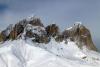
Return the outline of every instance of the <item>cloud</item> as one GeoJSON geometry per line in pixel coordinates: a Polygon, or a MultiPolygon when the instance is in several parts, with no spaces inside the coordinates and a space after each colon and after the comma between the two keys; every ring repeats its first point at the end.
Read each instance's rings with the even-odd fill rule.
{"type": "Polygon", "coordinates": [[[9,7],[5,4],[0,4],[0,14],[4,13],[8,8],[9,7]]]}

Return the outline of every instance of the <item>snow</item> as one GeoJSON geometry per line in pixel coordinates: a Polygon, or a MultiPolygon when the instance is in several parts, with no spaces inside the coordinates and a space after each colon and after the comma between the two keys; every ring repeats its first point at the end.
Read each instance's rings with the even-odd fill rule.
{"type": "Polygon", "coordinates": [[[0,44],[0,67],[100,67],[100,54],[96,52],[84,49],[85,50],[80,50],[74,42],[69,41],[66,45],[64,41],[60,43],[54,42],[56,41],[52,38],[51,42],[47,44],[42,44],[44,43],[38,44],[40,43],[34,43],[29,40],[25,40],[27,41],[21,39],[13,41],[8,41],[2,44],[0,44]],[[84,60],[83,57],[86,57],[84,60]]]}
{"type": "Polygon", "coordinates": [[[76,28],[79,24],[79,28],[82,24],[82,22],[78,22],[80,21],[77,22],[76,21],[73,27],[65,28],[67,29],[65,30],[69,30],[73,29],[74,26],[74,29],[76,29],[76,28]]]}
{"type": "Polygon", "coordinates": [[[73,28],[74,27],[70,27],[65,30],[69,30],[73,28]]]}
{"type": "Polygon", "coordinates": [[[45,32],[45,28],[40,26],[32,26],[31,24],[27,24],[26,29],[25,27],[24,33],[24,35],[26,31],[30,31],[30,30],[34,33],[38,34],[39,35],[43,35],[45,32]]]}
{"type": "Polygon", "coordinates": [[[79,21],[78,21],[74,23],[76,24],[74,25],[81,25],[83,23],[79,21]]]}
{"type": "Polygon", "coordinates": [[[27,17],[26,18],[27,21],[31,21],[35,19],[40,18],[41,17],[33,14],[27,17]]]}

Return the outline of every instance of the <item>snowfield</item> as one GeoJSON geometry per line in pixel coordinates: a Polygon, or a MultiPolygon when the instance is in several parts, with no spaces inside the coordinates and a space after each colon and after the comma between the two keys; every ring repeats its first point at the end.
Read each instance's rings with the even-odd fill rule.
{"type": "Polygon", "coordinates": [[[85,49],[85,46],[83,50],[80,50],[74,42],[69,41],[68,44],[65,44],[64,41],[60,43],[55,42],[53,39],[52,39],[50,43],[46,44],[42,44],[34,43],[29,40],[25,41],[25,40],[20,39],[18,40],[12,41],[8,41],[2,44],[0,44],[0,67],[100,67],[100,54],[96,52],[85,49]]]}

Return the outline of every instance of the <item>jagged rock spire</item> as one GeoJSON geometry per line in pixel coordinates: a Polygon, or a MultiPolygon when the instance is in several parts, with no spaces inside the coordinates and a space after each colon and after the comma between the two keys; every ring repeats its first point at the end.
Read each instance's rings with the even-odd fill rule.
{"type": "Polygon", "coordinates": [[[67,44],[67,40],[70,40],[75,42],[80,49],[83,49],[81,48],[86,47],[88,49],[92,50],[97,51],[97,49],[93,43],[90,31],[81,23],[80,22],[76,22],[72,27],[68,28],[62,32],[59,31],[59,26],[58,26],[55,24],[51,24],[46,27],[44,26],[40,19],[41,18],[31,17],[30,20],[28,19],[29,20],[25,19],[20,21],[16,24],[13,26],[9,25],[11,26],[8,26],[8,28],[0,33],[0,42],[3,41],[10,40],[14,40],[18,38],[21,38],[22,36],[26,38],[24,39],[31,38],[32,38],[32,41],[39,43],[49,43],[49,41],[50,41],[52,37],[56,40],[54,41],[61,42],[65,40],[67,44]]]}
{"type": "Polygon", "coordinates": [[[54,37],[59,34],[59,27],[55,24],[51,24],[47,26],[46,29],[47,35],[50,36],[54,37]]]}
{"type": "Polygon", "coordinates": [[[40,26],[44,27],[44,26],[41,21],[40,18],[34,17],[33,16],[29,22],[29,24],[32,24],[34,26],[40,26]]]}
{"type": "Polygon", "coordinates": [[[79,23],[75,23],[77,24],[73,24],[75,25],[73,26],[72,27],[67,29],[64,31],[63,32],[64,38],[66,39],[70,39],[74,41],[75,41],[78,46],[78,47],[82,49],[84,46],[89,49],[92,50],[97,51],[97,49],[94,44],[92,40],[91,34],[89,30],[83,25],[79,23]]]}

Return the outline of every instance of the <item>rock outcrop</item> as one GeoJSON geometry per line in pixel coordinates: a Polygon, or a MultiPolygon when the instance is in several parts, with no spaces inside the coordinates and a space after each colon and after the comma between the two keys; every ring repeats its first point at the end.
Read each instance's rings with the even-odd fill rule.
{"type": "Polygon", "coordinates": [[[93,43],[90,31],[83,25],[78,23],[73,26],[69,28],[68,28],[62,32],[59,31],[59,27],[55,24],[51,24],[45,27],[42,23],[40,19],[41,18],[37,18],[33,17],[29,20],[25,19],[21,21],[20,21],[16,24],[14,26],[12,25],[9,26],[4,30],[0,33],[0,42],[9,40],[13,40],[21,38],[24,38],[25,40],[28,39],[32,39],[33,42],[42,43],[49,43],[52,37],[54,38],[56,42],[61,42],[65,40],[66,44],[68,40],[73,41],[75,42],[80,49],[84,49],[82,48],[85,47],[89,49],[90,50],[98,51],[97,50],[97,49],[93,43]]]}
{"type": "Polygon", "coordinates": [[[29,24],[33,25],[34,26],[39,26],[44,27],[44,26],[41,21],[40,18],[38,18],[32,17],[30,21],[29,19],[29,24]]]}
{"type": "Polygon", "coordinates": [[[77,43],[78,47],[82,49],[84,46],[91,50],[97,51],[97,49],[94,44],[92,40],[92,38],[90,32],[84,25],[80,24],[74,24],[74,26],[65,30],[63,33],[64,38],[66,39],[70,39],[71,41],[75,41],[77,43]]]}
{"type": "Polygon", "coordinates": [[[55,24],[51,24],[49,25],[45,28],[48,36],[50,36],[54,37],[59,34],[59,27],[55,24]]]}

